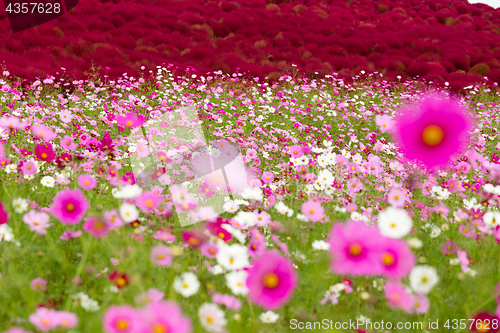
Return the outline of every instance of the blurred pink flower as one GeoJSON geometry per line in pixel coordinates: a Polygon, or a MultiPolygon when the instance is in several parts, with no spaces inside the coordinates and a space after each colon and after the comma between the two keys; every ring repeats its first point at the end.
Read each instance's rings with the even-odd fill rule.
{"type": "Polygon", "coordinates": [[[273,310],[278,308],[288,301],[291,297],[297,285],[298,279],[297,274],[290,260],[284,257],[276,250],[271,250],[262,255],[263,256],[252,263],[252,267],[248,271],[248,276],[246,282],[249,292],[249,296],[251,301],[267,310],[273,310]]]}
{"type": "Polygon", "coordinates": [[[301,211],[307,218],[313,222],[317,222],[321,221],[324,216],[324,209],[319,201],[315,201],[309,200],[305,202],[304,202],[301,207],[301,211]]]}
{"type": "Polygon", "coordinates": [[[51,207],[51,212],[61,223],[66,224],[79,224],[89,207],[89,203],[83,194],[78,188],[73,190],[67,189],[59,192],[53,200],[53,204],[51,207]]]}
{"type": "Polygon", "coordinates": [[[31,231],[35,231],[36,233],[40,235],[44,235],[46,232],[46,228],[51,225],[49,223],[50,218],[49,215],[43,212],[38,211],[34,210],[32,210],[23,215],[23,222],[24,222],[29,226],[31,231]]]}
{"type": "Polygon", "coordinates": [[[405,286],[399,282],[395,281],[387,281],[385,287],[384,293],[390,307],[401,309],[408,313],[412,313],[415,302],[415,297],[412,293],[407,292],[405,286]]]}
{"type": "Polygon", "coordinates": [[[141,332],[146,329],[145,325],[143,324],[143,320],[139,311],[129,305],[123,305],[121,306],[110,306],[104,315],[103,320],[103,328],[104,332],[109,333],[132,333],[141,332]]]}
{"type": "Polygon", "coordinates": [[[30,284],[31,289],[36,290],[46,291],[46,287],[47,281],[41,278],[37,277],[32,280],[30,284]]]}
{"type": "Polygon", "coordinates": [[[381,248],[377,251],[380,262],[381,271],[381,275],[393,278],[398,279],[408,276],[416,261],[414,254],[409,248],[405,241],[387,238],[381,243],[381,248]]]}
{"type": "Polygon", "coordinates": [[[152,248],[150,255],[151,260],[157,265],[162,266],[167,266],[171,264],[172,260],[171,248],[161,244],[152,248]]]}
{"type": "Polygon", "coordinates": [[[51,141],[53,140],[58,136],[46,126],[42,125],[36,125],[31,127],[31,129],[33,133],[36,137],[41,139],[44,141],[51,141]]]}
{"type": "Polygon", "coordinates": [[[96,186],[97,182],[95,178],[91,175],[87,174],[83,174],[79,176],[77,182],[80,187],[85,190],[93,190],[96,186]]]}
{"type": "Polygon", "coordinates": [[[82,235],[82,231],[80,230],[76,231],[76,232],[72,230],[68,229],[69,230],[64,231],[61,237],[59,238],[62,240],[68,240],[80,237],[82,235]]]}
{"type": "Polygon", "coordinates": [[[378,228],[366,225],[363,221],[351,221],[347,223],[336,223],[333,227],[328,240],[330,244],[330,252],[332,256],[331,268],[335,274],[344,274],[356,276],[362,275],[369,276],[373,276],[379,274],[380,270],[380,258],[377,254],[380,247],[387,239],[381,235],[378,228]]]}
{"type": "Polygon", "coordinates": [[[45,307],[41,307],[36,309],[35,313],[29,315],[28,320],[31,324],[35,325],[38,330],[44,331],[48,331],[58,326],[59,322],[58,321],[58,314],[56,310],[44,308],[45,307]]]}
{"type": "Polygon", "coordinates": [[[188,317],[183,315],[181,307],[175,303],[167,301],[150,302],[141,312],[144,323],[144,329],[136,331],[134,332],[143,333],[157,332],[174,333],[188,333],[192,331],[192,326],[191,321],[188,317]]]}
{"type": "Polygon", "coordinates": [[[105,237],[108,233],[110,229],[106,221],[100,218],[96,217],[88,217],[82,227],[86,232],[91,233],[94,237],[99,238],[105,237]]]}
{"type": "Polygon", "coordinates": [[[418,105],[413,108],[404,108],[402,114],[396,118],[396,123],[394,131],[396,141],[403,150],[406,158],[412,160],[417,159],[429,168],[444,165],[448,162],[451,156],[459,152],[465,145],[466,136],[472,128],[472,124],[463,108],[451,100],[440,100],[433,96],[428,96],[418,105]]]}

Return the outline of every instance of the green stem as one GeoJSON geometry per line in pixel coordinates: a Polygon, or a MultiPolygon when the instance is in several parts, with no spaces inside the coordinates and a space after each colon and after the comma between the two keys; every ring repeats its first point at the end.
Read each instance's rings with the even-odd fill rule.
{"type": "Polygon", "coordinates": [[[71,304],[70,298],[74,292],[76,285],[73,281],[80,276],[87,261],[88,256],[90,251],[89,251],[92,245],[93,238],[91,237],[89,242],[85,243],[84,240],[84,236],[81,236],[81,241],[82,245],[84,248],[84,253],[78,267],[77,268],[76,273],[72,281],[70,282],[73,283],[73,284],[69,293],[69,296],[64,307],[65,311],[69,311],[71,307],[72,302],[71,304]]]}

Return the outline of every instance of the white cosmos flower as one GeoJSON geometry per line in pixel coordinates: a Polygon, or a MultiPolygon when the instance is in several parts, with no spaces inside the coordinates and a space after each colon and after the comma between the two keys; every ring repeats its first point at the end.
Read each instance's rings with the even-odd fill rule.
{"type": "Polygon", "coordinates": [[[119,213],[121,218],[123,222],[128,223],[130,223],[134,221],[139,217],[139,213],[135,205],[127,203],[123,203],[120,207],[119,209],[119,213]]]}
{"type": "Polygon", "coordinates": [[[497,227],[496,226],[500,224],[500,213],[498,212],[494,212],[488,211],[490,212],[486,212],[483,217],[483,220],[486,226],[493,229],[497,227]]]}
{"type": "Polygon", "coordinates": [[[422,247],[422,243],[423,244],[421,240],[417,238],[411,238],[407,240],[407,244],[412,248],[418,249],[422,247]]]}
{"type": "Polygon", "coordinates": [[[11,228],[6,223],[1,225],[0,226],[0,242],[3,241],[12,241],[14,238],[14,236],[11,228]]]}
{"type": "Polygon", "coordinates": [[[233,219],[237,224],[238,225],[240,225],[245,228],[246,227],[251,227],[255,225],[257,221],[256,215],[252,212],[248,212],[240,211],[238,213],[233,219]]]}
{"type": "Polygon", "coordinates": [[[26,199],[18,198],[17,198],[13,200],[13,205],[15,212],[20,213],[27,211],[28,207],[28,203],[26,199]]]}
{"type": "Polygon", "coordinates": [[[17,165],[13,164],[8,164],[10,165],[7,165],[4,169],[5,172],[8,173],[8,174],[17,172],[17,165]]]}
{"type": "Polygon", "coordinates": [[[224,311],[219,308],[216,304],[210,303],[204,303],[200,308],[198,312],[199,317],[202,325],[208,332],[215,333],[221,333],[225,332],[225,327],[227,324],[227,320],[226,320],[224,311]]]}
{"type": "Polygon", "coordinates": [[[434,286],[438,283],[439,279],[435,268],[431,266],[423,265],[415,266],[412,270],[409,276],[410,283],[411,287],[414,291],[418,293],[420,292],[424,294],[428,294],[434,286]]]}
{"type": "Polygon", "coordinates": [[[127,185],[122,188],[113,194],[113,197],[120,199],[128,199],[133,198],[138,196],[143,192],[142,188],[139,185],[136,184],[132,185],[127,185]]]}
{"type": "Polygon", "coordinates": [[[194,273],[190,272],[185,272],[175,278],[173,286],[176,291],[186,298],[191,296],[197,293],[200,287],[200,283],[197,277],[194,273]]]}
{"type": "Polygon", "coordinates": [[[262,201],[263,199],[263,194],[262,189],[257,187],[255,188],[245,187],[241,193],[240,195],[245,199],[251,200],[262,201]]]}
{"type": "Polygon", "coordinates": [[[268,311],[264,313],[261,313],[259,317],[262,322],[265,323],[275,323],[279,318],[279,314],[277,314],[271,311],[268,311]]]}
{"type": "Polygon", "coordinates": [[[239,210],[239,205],[235,202],[232,200],[228,200],[230,201],[225,202],[223,206],[224,211],[228,212],[233,213],[239,210]]]}
{"type": "Polygon", "coordinates": [[[380,213],[378,219],[378,223],[379,229],[382,235],[393,238],[401,238],[406,235],[411,231],[413,224],[411,219],[405,210],[399,209],[393,207],[389,207],[384,211],[380,213]]]}
{"type": "Polygon", "coordinates": [[[288,214],[288,213],[290,210],[291,209],[287,206],[281,201],[278,202],[274,205],[276,206],[274,206],[278,213],[283,214],[288,214]]]}
{"type": "Polygon", "coordinates": [[[165,174],[163,174],[157,179],[162,185],[166,186],[170,184],[171,183],[171,179],[169,175],[165,174]]]}
{"type": "Polygon", "coordinates": [[[54,187],[55,181],[53,177],[50,176],[46,176],[41,179],[41,184],[46,187],[50,187],[50,188],[54,187]]]}
{"type": "Polygon", "coordinates": [[[246,281],[248,274],[245,270],[242,270],[238,271],[234,271],[229,273],[225,275],[226,281],[226,285],[230,288],[232,293],[236,295],[240,295],[245,296],[247,295],[249,290],[248,289],[246,285],[246,281]]]}
{"type": "Polygon", "coordinates": [[[237,270],[245,268],[249,266],[249,262],[248,253],[247,247],[237,244],[233,244],[229,246],[221,242],[217,245],[219,245],[219,251],[216,256],[217,262],[224,268],[228,270],[237,270]]]}
{"type": "Polygon", "coordinates": [[[330,244],[322,240],[315,240],[312,244],[313,249],[318,250],[329,250],[330,248],[330,244]]]}
{"type": "Polygon", "coordinates": [[[440,228],[437,226],[433,226],[431,230],[431,234],[430,236],[431,238],[435,238],[439,236],[441,233],[441,228],[440,228]]]}
{"type": "Polygon", "coordinates": [[[316,184],[322,186],[322,185],[327,186],[331,185],[333,183],[334,179],[333,175],[328,169],[324,169],[320,171],[316,180],[316,184]]]}

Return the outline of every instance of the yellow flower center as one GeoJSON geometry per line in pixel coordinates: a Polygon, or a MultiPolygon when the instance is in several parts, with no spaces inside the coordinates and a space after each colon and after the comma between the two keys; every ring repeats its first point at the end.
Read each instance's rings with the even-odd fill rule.
{"type": "Polygon", "coordinates": [[[70,212],[74,210],[75,206],[73,204],[69,203],[66,207],[67,211],[71,211],[70,212]]]}
{"type": "Polygon", "coordinates": [[[119,277],[116,281],[116,285],[120,287],[122,287],[126,285],[127,283],[126,279],[122,278],[124,277],[119,277]]]}
{"type": "Polygon", "coordinates": [[[42,153],[41,155],[42,159],[45,159],[49,156],[45,153],[42,153]]]}
{"type": "Polygon", "coordinates": [[[127,321],[122,319],[123,320],[119,320],[116,325],[117,328],[122,331],[125,331],[129,326],[127,321]]]}
{"type": "Polygon", "coordinates": [[[444,134],[443,135],[443,131],[439,126],[433,125],[431,125],[426,127],[422,133],[422,138],[424,142],[425,143],[430,146],[434,146],[438,144],[442,141],[444,134]]]}
{"type": "Polygon", "coordinates": [[[153,333],[167,333],[167,329],[164,325],[158,324],[156,325],[155,325],[153,329],[153,333]]]}
{"type": "Polygon", "coordinates": [[[273,273],[270,273],[266,275],[264,279],[264,285],[269,288],[275,288],[279,283],[279,279],[277,275],[273,273]]]}
{"type": "Polygon", "coordinates": [[[382,258],[384,265],[389,266],[393,264],[395,260],[395,259],[393,255],[389,253],[385,253],[382,258]]]}
{"type": "Polygon", "coordinates": [[[349,249],[350,254],[354,256],[358,256],[362,251],[362,247],[358,244],[354,244],[350,246],[349,249]]]}

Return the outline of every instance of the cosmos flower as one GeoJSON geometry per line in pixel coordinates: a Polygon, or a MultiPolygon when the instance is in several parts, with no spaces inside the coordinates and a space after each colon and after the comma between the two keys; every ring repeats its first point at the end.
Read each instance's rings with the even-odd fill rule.
{"type": "Polygon", "coordinates": [[[248,276],[246,282],[249,292],[249,296],[251,301],[267,310],[273,310],[279,308],[291,298],[297,285],[298,279],[297,274],[290,260],[284,257],[276,250],[272,250],[267,252],[258,259],[252,262],[252,266],[248,271],[248,276]]]}
{"type": "Polygon", "coordinates": [[[172,260],[172,256],[171,252],[170,247],[163,245],[160,244],[152,248],[150,255],[151,260],[157,265],[162,266],[167,266],[171,264],[172,260]]]}
{"type": "Polygon", "coordinates": [[[29,226],[31,231],[34,231],[38,233],[36,234],[43,235],[46,233],[46,228],[51,225],[49,223],[50,218],[49,215],[44,212],[36,211],[37,210],[32,210],[29,212],[23,215],[23,221],[29,226]]]}
{"type": "Polygon", "coordinates": [[[36,290],[46,291],[47,280],[45,280],[41,278],[38,277],[33,279],[30,284],[31,289],[36,290]]]}
{"type": "Polygon", "coordinates": [[[457,153],[464,148],[467,133],[472,129],[472,124],[467,115],[464,109],[451,100],[440,100],[433,96],[427,96],[421,103],[413,108],[404,108],[402,114],[395,119],[394,136],[397,143],[403,149],[405,157],[411,160],[417,160],[423,163],[427,167],[431,169],[438,166],[445,165],[449,160],[451,156],[457,153]]]}
{"type": "Polygon", "coordinates": [[[385,286],[384,293],[389,305],[394,308],[398,308],[403,310],[408,313],[412,313],[415,301],[415,296],[411,293],[407,292],[406,288],[400,282],[394,281],[388,281],[385,286]]]}
{"type": "Polygon", "coordinates": [[[58,326],[57,311],[43,307],[40,307],[32,314],[28,317],[29,322],[37,327],[37,329],[45,332],[50,330],[58,326]]]}
{"type": "Polygon", "coordinates": [[[199,317],[202,325],[208,332],[215,333],[221,333],[225,332],[225,326],[227,325],[227,321],[225,317],[224,311],[219,308],[216,304],[204,303],[200,308],[198,312],[199,317]]]}
{"type": "Polygon", "coordinates": [[[7,223],[9,219],[9,217],[7,213],[4,208],[3,204],[0,201],[0,225],[7,223]]]}
{"type": "Polygon", "coordinates": [[[145,328],[145,329],[137,332],[144,333],[188,333],[192,331],[192,325],[190,319],[182,314],[181,307],[175,303],[168,301],[163,301],[162,300],[155,302],[150,302],[141,312],[145,328]]]}
{"type": "Polygon", "coordinates": [[[56,158],[56,154],[54,152],[50,143],[46,143],[44,144],[38,144],[35,148],[35,153],[38,160],[47,162],[51,162],[56,158]]]}
{"type": "Polygon", "coordinates": [[[77,182],[80,187],[85,190],[92,190],[96,187],[97,183],[96,179],[91,175],[87,174],[83,174],[79,176],[77,182]]]}
{"type": "Polygon", "coordinates": [[[405,210],[399,209],[393,207],[389,207],[384,211],[379,214],[378,221],[378,226],[381,234],[387,237],[396,238],[401,238],[407,235],[411,231],[413,224],[411,219],[405,210]]]}
{"type": "Polygon", "coordinates": [[[397,279],[403,278],[408,275],[415,264],[416,260],[414,255],[407,245],[404,241],[387,238],[380,244],[380,248],[377,252],[380,261],[381,275],[397,279]]]}
{"type": "Polygon", "coordinates": [[[76,189],[72,190],[68,189],[59,192],[53,200],[53,203],[51,207],[51,211],[52,215],[56,217],[61,223],[66,224],[77,224],[81,221],[89,207],[89,203],[81,191],[82,190],[76,189]]]}
{"type": "Polygon", "coordinates": [[[173,287],[178,293],[187,298],[197,293],[200,287],[200,283],[197,277],[194,273],[190,272],[186,272],[181,274],[174,279],[173,287]]]}
{"type": "Polygon", "coordinates": [[[116,118],[116,122],[117,120],[118,124],[126,128],[132,128],[140,126],[145,122],[141,119],[131,112],[130,112],[123,116],[117,116],[116,118]]]}
{"type": "Polygon", "coordinates": [[[88,217],[82,227],[86,232],[93,234],[92,235],[97,238],[101,238],[107,235],[110,229],[108,223],[104,220],[100,218],[96,217],[88,217]]]}
{"type": "Polygon", "coordinates": [[[419,292],[424,294],[428,294],[437,283],[438,283],[439,279],[435,268],[430,266],[424,265],[416,266],[412,269],[409,278],[411,286],[414,291],[419,292]]]}
{"type": "Polygon", "coordinates": [[[109,333],[133,333],[140,332],[140,330],[144,328],[141,317],[138,311],[129,305],[124,305],[120,306],[110,306],[104,315],[103,320],[103,328],[104,332],[109,333]]]}
{"type": "Polygon", "coordinates": [[[346,274],[356,276],[362,275],[369,276],[377,275],[380,270],[380,260],[376,254],[376,252],[380,246],[385,240],[381,235],[378,228],[369,226],[360,221],[351,221],[345,224],[343,223],[336,223],[333,227],[328,240],[330,244],[330,252],[332,256],[331,269],[338,274],[346,274]]]}

